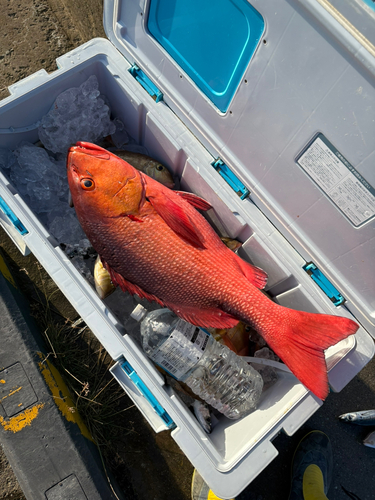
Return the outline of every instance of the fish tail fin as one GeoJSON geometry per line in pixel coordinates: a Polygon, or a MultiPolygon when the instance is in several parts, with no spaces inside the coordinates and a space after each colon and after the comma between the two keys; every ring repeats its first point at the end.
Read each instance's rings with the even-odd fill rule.
{"type": "Polygon", "coordinates": [[[328,348],[356,332],[359,327],[355,322],[347,318],[337,316],[296,311],[277,305],[278,310],[272,325],[269,324],[265,331],[261,332],[268,344],[305,386],[318,397],[323,400],[328,396],[328,379],[324,351],[328,348]]]}

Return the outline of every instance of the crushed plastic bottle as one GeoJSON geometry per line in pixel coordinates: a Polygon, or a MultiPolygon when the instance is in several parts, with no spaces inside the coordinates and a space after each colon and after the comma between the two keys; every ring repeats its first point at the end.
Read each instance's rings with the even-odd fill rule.
{"type": "Polygon", "coordinates": [[[257,406],[263,389],[263,380],[258,372],[225,346],[215,341],[212,336],[201,329],[179,318],[168,309],[160,309],[148,312],[142,305],[138,305],[131,313],[131,317],[140,323],[140,330],[142,338],[143,350],[153,361],[171,374],[174,378],[187,384],[192,390],[196,394],[227,417],[233,419],[238,419],[252,412],[257,406]]]}

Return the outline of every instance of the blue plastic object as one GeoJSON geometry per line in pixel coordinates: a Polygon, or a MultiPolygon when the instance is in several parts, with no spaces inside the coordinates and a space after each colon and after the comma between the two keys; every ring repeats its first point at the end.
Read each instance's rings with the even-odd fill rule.
{"type": "Polygon", "coordinates": [[[145,74],[138,66],[134,64],[128,71],[132,74],[132,75],[142,86],[151,96],[157,103],[163,99],[163,95],[162,93],[145,74]]]}
{"type": "Polygon", "coordinates": [[[345,302],[344,298],[339,292],[321,272],[313,263],[309,263],[302,267],[319,286],[334,304],[335,306],[339,306],[345,302]]]}
{"type": "Polygon", "coordinates": [[[215,169],[224,179],[231,187],[241,199],[245,198],[251,193],[244,185],[221,159],[217,159],[211,164],[215,169]]]}
{"type": "Polygon", "coordinates": [[[21,221],[20,220],[14,213],[6,203],[0,195],[0,208],[9,219],[22,236],[28,233],[28,231],[21,221]]]}
{"type": "Polygon", "coordinates": [[[150,33],[162,46],[204,93],[222,112],[226,112],[240,82],[257,47],[264,30],[264,19],[246,0],[217,0],[213,2],[198,0],[151,0],[147,26],[150,33]]]}
{"type": "Polygon", "coordinates": [[[371,9],[375,11],[375,5],[374,0],[363,0],[363,2],[367,4],[371,9]]]}
{"type": "Polygon", "coordinates": [[[174,422],[165,410],[160,404],[155,397],[140,378],[128,361],[126,361],[121,364],[122,368],[126,374],[136,386],[138,389],[151,405],[155,411],[161,418],[169,428],[175,427],[174,422]]]}

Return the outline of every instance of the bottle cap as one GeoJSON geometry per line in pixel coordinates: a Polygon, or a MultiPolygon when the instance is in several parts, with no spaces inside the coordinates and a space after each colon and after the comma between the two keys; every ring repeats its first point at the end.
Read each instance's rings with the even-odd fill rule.
{"type": "Polygon", "coordinates": [[[147,311],[146,307],[145,309],[141,304],[138,304],[135,308],[130,315],[130,317],[131,317],[137,321],[141,321],[144,316],[146,315],[147,311]]]}

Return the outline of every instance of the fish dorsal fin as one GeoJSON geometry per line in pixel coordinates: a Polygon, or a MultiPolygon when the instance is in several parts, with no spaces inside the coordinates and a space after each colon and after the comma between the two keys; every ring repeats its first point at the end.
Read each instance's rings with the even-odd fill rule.
{"type": "Polygon", "coordinates": [[[237,254],[233,253],[233,256],[237,264],[240,268],[242,272],[249,282],[253,285],[262,290],[266,285],[267,281],[267,276],[266,272],[262,270],[262,269],[252,265],[240,258],[237,254]]]}
{"type": "Polygon", "coordinates": [[[174,192],[168,190],[168,197],[162,188],[158,184],[156,189],[153,179],[147,179],[141,174],[145,180],[146,188],[146,200],[150,202],[153,207],[158,214],[171,229],[178,235],[194,247],[204,249],[205,247],[202,236],[199,231],[195,226],[184,207],[178,200],[174,201],[172,196],[176,196],[174,192]]]}
{"type": "Polygon", "coordinates": [[[203,211],[206,211],[212,208],[212,207],[207,201],[200,197],[192,193],[185,192],[181,191],[175,191],[177,190],[173,191],[178,195],[184,199],[193,206],[193,207],[203,211]]]}

